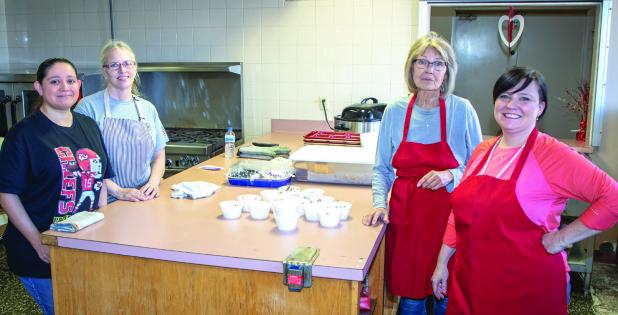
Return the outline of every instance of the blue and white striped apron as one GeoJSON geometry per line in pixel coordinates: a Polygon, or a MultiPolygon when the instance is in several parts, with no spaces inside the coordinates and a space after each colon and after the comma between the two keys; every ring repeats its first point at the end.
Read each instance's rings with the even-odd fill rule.
{"type": "MultiPolygon", "coordinates": [[[[116,175],[112,180],[119,186],[123,188],[141,188],[149,179],[151,172],[151,166],[152,158],[154,153],[155,145],[150,132],[150,126],[146,121],[143,113],[135,97],[132,98],[138,114],[138,121],[124,118],[112,118],[109,103],[109,94],[106,88],[104,92],[104,105],[105,113],[102,134],[112,168],[116,175]]],[[[108,202],[117,200],[109,195],[108,202]]]]}

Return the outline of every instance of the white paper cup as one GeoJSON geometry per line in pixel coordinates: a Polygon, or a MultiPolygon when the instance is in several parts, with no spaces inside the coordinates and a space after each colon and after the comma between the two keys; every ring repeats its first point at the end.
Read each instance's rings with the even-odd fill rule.
{"type": "Polygon", "coordinates": [[[236,219],[240,217],[241,215],[242,210],[242,206],[240,202],[236,200],[226,200],[228,201],[223,201],[219,203],[222,213],[224,218],[229,219],[236,219]]]}
{"type": "Polygon", "coordinates": [[[271,205],[269,202],[258,200],[260,201],[255,201],[250,204],[249,205],[249,210],[251,218],[255,220],[263,220],[268,218],[270,213],[271,205]]]}
{"type": "Polygon", "coordinates": [[[261,196],[253,194],[242,194],[237,197],[237,198],[240,202],[242,206],[242,211],[247,212],[249,212],[249,208],[250,204],[254,202],[262,200],[261,196]]]}

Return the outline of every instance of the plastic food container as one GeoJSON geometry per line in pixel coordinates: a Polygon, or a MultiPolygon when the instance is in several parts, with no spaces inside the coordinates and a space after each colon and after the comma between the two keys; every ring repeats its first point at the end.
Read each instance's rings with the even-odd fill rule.
{"type": "Polygon", "coordinates": [[[306,146],[293,153],[290,157],[294,162],[296,180],[300,181],[364,185],[371,185],[372,179],[373,166],[375,158],[375,149],[366,149],[362,147],[344,147],[313,145],[311,146],[306,146]]]}
{"type": "Polygon", "coordinates": [[[287,185],[291,182],[291,177],[283,179],[277,180],[257,179],[237,178],[233,178],[229,177],[228,181],[230,185],[243,186],[265,187],[270,188],[276,188],[287,185]]]}

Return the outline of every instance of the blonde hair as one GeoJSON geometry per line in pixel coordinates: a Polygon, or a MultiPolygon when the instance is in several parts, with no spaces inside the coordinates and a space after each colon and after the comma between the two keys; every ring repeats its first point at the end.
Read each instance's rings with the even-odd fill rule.
{"type": "Polygon", "coordinates": [[[447,63],[446,71],[443,82],[440,87],[441,95],[445,98],[452,93],[454,89],[456,76],[458,67],[454,51],[450,44],[443,39],[438,33],[432,31],[421,37],[412,44],[407,57],[404,70],[405,81],[410,92],[415,93],[419,90],[413,81],[414,61],[426,51],[426,49],[431,48],[435,49],[447,63]]]}
{"type": "MultiPolygon", "coordinates": [[[[101,68],[107,63],[107,58],[112,50],[116,49],[120,49],[124,50],[129,53],[132,57],[134,61],[136,61],[136,57],[134,52],[130,46],[126,42],[119,40],[109,40],[103,47],[100,52],[99,59],[101,68]]],[[[131,94],[139,96],[140,94],[138,87],[139,80],[139,76],[137,73],[137,64],[136,66],[136,75],[133,82],[131,90],[131,94]]],[[[105,82],[105,88],[108,84],[109,83],[107,78],[104,74],[105,82]]]]}

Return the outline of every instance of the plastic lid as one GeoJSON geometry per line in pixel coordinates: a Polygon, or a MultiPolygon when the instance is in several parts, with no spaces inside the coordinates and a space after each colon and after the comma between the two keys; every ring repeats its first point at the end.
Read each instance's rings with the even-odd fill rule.
{"type": "Polygon", "coordinates": [[[228,127],[227,130],[228,131],[233,131],[233,128],[232,127],[228,127]]]}

